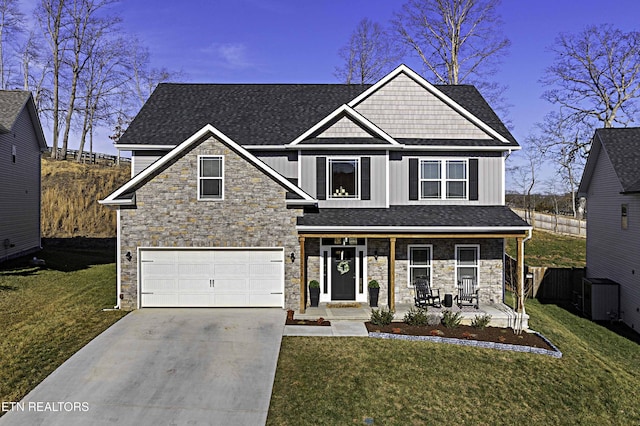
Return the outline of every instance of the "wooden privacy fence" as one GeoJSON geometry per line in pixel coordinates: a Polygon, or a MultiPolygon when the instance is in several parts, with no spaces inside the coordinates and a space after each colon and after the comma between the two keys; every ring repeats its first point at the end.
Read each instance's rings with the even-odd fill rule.
{"type": "Polygon", "coordinates": [[[573,217],[535,212],[536,211],[530,212],[520,209],[512,208],[513,211],[535,228],[561,234],[564,234],[586,238],[586,233],[587,221],[583,219],[578,219],[573,217]]]}
{"type": "MultiPolygon", "coordinates": [[[[525,264],[525,293],[526,297],[535,298],[543,302],[563,304],[566,303],[573,303],[575,299],[575,295],[581,293],[582,279],[585,275],[585,268],[532,267],[525,264]]],[[[510,256],[505,254],[505,285],[508,290],[517,292],[517,263],[515,259],[510,256]]]]}

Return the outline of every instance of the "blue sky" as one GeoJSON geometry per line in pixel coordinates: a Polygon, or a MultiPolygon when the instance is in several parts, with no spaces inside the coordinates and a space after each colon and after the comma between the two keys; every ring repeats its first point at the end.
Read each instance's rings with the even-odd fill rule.
{"type": "MultiPolygon", "coordinates": [[[[381,0],[166,0],[125,0],[120,5],[124,29],[140,38],[150,49],[153,66],[181,70],[184,74],[183,81],[217,83],[335,83],[334,68],[341,63],[337,52],[346,42],[359,21],[364,17],[386,24],[405,1],[381,0]]],[[[551,55],[547,50],[559,32],[578,32],[589,24],[611,23],[626,31],[639,29],[640,0],[614,0],[607,2],[600,0],[503,0],[500,10],[504,23],[503,31],[513,44],[496,79],[509,86],[505,96],[511,105],[510,114],[515,138],[521,142],[551,108],[540,96],[544,89],[538,81],[551,61],[551,55]]],[[[100,150],[114,152],[108,140],[98,145],[100,150]]],[[[421,66],[413,59],[406,59],[406,63],[418,72],[421,66]]]]}

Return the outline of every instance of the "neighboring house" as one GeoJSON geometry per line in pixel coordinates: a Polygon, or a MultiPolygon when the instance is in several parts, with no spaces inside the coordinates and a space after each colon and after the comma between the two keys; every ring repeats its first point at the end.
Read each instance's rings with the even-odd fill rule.
{"type": "Polygon", "coordinates": [[[587,230],[587,259],[586,278],[609,278],[620,285],[619,293],[620,307],[619,317],[632,328],[640,327],[640,238],[640,128],[607,128],[596,130],[579,189],[579,195],[587,198],[588,225],[587,230]]]}
{"type": "Polygon", "coordinates": [[[26,91],[0,91],[0,262],[39,250],[41,246],[40,217],[41,183],[41,155],[47,148],[41,125],[31,93],[26,91]]]}
{"type": "Polygon", "coordinates": [[[532,228],[505,206],[505,158],[520,146],[473,86],[434,86],[403,65],[373,85],[313,84],[160,84],[118,143],[118,149],[132,151],[132,180],[100,202],[118,208],[118,306],[127,309],[157,306],[276,306],[305,311],[309,280],[321,282],[320,302],[367,302],[367,282],[373,278],[380,283],[380,303],[393,309],[396,303],[413,303],[413,281],[422,276],[443,293],[454,293],[463,276],[473,280],[479,289],[480,303],[502,302],[504,293],[503,260],[505,238],[516,238],[521,249],[532,228]]]}

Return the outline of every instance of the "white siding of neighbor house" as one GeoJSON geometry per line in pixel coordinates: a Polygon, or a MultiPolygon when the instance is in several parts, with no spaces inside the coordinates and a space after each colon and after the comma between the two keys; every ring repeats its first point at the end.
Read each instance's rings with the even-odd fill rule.
{"type": "Polygon", "coordinates": [[[169,151],[149,151],[144,150],[140,151],[133,151],[131,159],[131,176],[134,177],[135,176],[148,167],[168,152],[169,151]]]}
{"type": "Polygon", "coordinates": [[[28,109],[25,107],[20,113],[10,133],[0,135],[0,261],[23,253],[38,249],[41,245],[40,222],[40,210],[41,188],[40,183],[41,155],[39,146],[28,109]],[[12,160],[12,146],[16,146],[16,164],[12,160]],[[8,240],[13,247],[5,248],[4,240],[8,240]]]}
{"type": "MultiPolygon", "coordinates": [[[[309,194],[315,197],[316,193],[317,178],[316,171],[316,158],[319,156],[330,158],[335,157],[361,157],[366,156],[371,158],[370,167],[370,200],[353,200],[349,199],[333,200],[319,200],[319,208],[356,208],[387,207],[386,187],[387,165],[387,157],[385,152],[347,152],[337,152],[336,155],[328,155],[331,153],[307,152],[303,152],[301,159],[301,176],[300,187],[309,194]]],[[[327,186],[329,181],[327,176],[327,186]]]]}
{"type": "Polygon", "coordinates": [[[347,117],[343,117],[322,133],[317,136],[320,137],[342,137],[346,138],[353,137],[371,137],[371,135],[364,130],[357,124],[348,118],[347,117]]]}
{"type": "Polygon", "coordinates": [[[257,151],[252,153],[258,158],[277,172],[287,178],[294,179],[298,179],[298,167],[297,152],[270,152],[266,151],[262,152],[257,151]]]}
{"type": "Polygon", "coordinates": [[[433,138],[456,139],[490,139],[491,137],[468,120],[425,89],[405,74],[401,73],[355,107],[356,110],[394,138],[433,138]]]}
{"type": "Polygon", "coordinates": [[[450,204],[463,205],[467,204],[478,205],[504,205],[504,164],[502,156],[483,156],[487,154],[463,153],[416,153],[399,156],[392,154],[390,164],[390,205],[407,205],[450,204]],[[426,159],[430,157],[441,159],[459,159],[478,158],[478,201],[458,200],[409,200],[409,158],[426,159]]]}
{"type": "Polygon", "coordinates": [[[621,195],[622,187],[606,154],[603,149],[598,157],[593,175],[587,193],[587,213],[588,217],[587,238],[587,277],[596,278],[608,278],[620,284],[620,308],[623,321],[636,330],[640,330],[640,195],[621,195]],[[628,227],[625,231],[621,225],[621,204],[628,204],[628,227]]]}

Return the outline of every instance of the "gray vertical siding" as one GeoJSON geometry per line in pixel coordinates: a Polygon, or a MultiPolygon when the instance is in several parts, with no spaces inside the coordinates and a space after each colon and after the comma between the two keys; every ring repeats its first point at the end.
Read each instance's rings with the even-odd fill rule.
{"type": "Polygon", "coordinates": [[[484,153],[431,153],[417,152],[404,155],[397,153],[392,153],[390,163],[390,205],[399,205],[419,204],[423,205],[434,204],[449,204],[504,205],[504,172],[502,156],[490,156],[484,153]],[[409,158],[428,158],[426,157],[443,158],[478,158],[478,201],[460,200],[409,200],[409,158]]]}
{"type": "Polygon", "coordinates": [[[156,161],[169,151],[152,151],[142,150],[140,151],[132,151],[132,165],[131,169],[132,177],[138,174],[156,161]]]}
{"type": "Polygon", "coordinates": [[[41,154],[28,109],[24,108],[18,117],[13,128],[10,133],[0,135],[0,261],[4,259],[40,248],[40,210],[41,188],[40,184],[41,154]],[[12,148],[16,145],[16,163],[12,163],[12,148]],[[7,239],[13,247],[5,248],[4,243],[7,239]]]}
{"type": "Polygon", "coordinates": [[[601,150],[587,194],[588,225],[587,230],[587,276],[593,278],[608,278],[620,284],[620,297],[622,316],[625,323],[637,330],[640,329],[640,263],[640,195],[621,195],[622,188],[607,155],[601,150]],[[621,204],[628,204],[628,228],[624,231],[621,226],[621,204]]]}
{"type": "MultiPolygon", "coordinates": [[[[387,163],[386,152],[363,152],[339,152],[334,154],[339,157],[348,156],[360,157],[367,156],[371,158],[370,171],[370,190],[371,200],[319,200],[319,208],[336,208],[343,207],[347,208],[358,207],[387,207],[386,187],[387,163]]],[[[320,156],[327,157],[333,157],[325,152],[303,152],[301,159],[301,176],[300,185],[303,190],[313,196],[317,196],[316,191],[316,157],[320,156]]]]}
{"type": "Polygon", "coordinates": [[[282,152],[256,151],[251,153],[258,158],[277,172],[287,178],[296,179],[298,178],[298,167],[297,152],[282,152]]]}
{"type": "Polygon", "coordinates": [[[491,139],[488,135],[474,124],[437,98],[406,75],[400,73],[396,78],[389,82],[359,104],[354,108],[360,113],[394,138],[491,139]]]}

